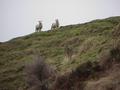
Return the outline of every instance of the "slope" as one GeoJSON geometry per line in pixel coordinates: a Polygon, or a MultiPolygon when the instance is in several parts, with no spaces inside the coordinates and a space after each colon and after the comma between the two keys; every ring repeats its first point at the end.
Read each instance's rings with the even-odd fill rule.
{"type": "MultiPolygon", "coordinates": [[[[3,90],[18,90],[19,87],[21,90],[25,88],[24,72],[23,71],[26,63],[28,63],[32,61],[35,54],[39,54],[43,57],[45,58],[46,62],[53,66],[58,73],[59,71],[62,75],[63,74],[72,70],[73,70],[81,64],[87,61],[91,61],[92,62],[98,60],[99,57],[101,53],[113,47],[114,40],[114,36],[112,34],[114,31],[113,27],[116,27],[120,21],[120,17],[116,17],[112,17],[105,19],[99,20],[95,20],[87,23],[74,25],[62,26],[57,30],[35,33],[33,33],[29,35],[21,37],[15,38],[7,42],[1,43],[0,44],[0,89],[3,90]],[[66,46],[70,48],[72,50],[71,61],[70,59],[68,63],[66,59],[65,48],[66,46]]],[[[117,36],[116,38],[119,44],[119,39],[117,36]]]]}

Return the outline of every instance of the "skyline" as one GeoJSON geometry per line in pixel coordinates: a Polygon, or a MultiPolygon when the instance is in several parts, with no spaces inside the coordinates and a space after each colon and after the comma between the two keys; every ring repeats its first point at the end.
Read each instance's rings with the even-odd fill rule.
{"type": "Polygon", "coordinates": [[[92,0],[92,2],[89,0],[0,0],[0,42],[6,41],[16,37],[23,36],[34,32],[35,30],[35,25],[36,25],[38,20],[42,20],[43,24],[43,31],[49,30],[51,25],[54,21],[56,19],[58,19],[60,23],[60,26],[63,26],[73,24],[83,23],[91,21],[91,20],[100,19],[106,18],[114,16],[120,16],[120,4],[119,6],[120,1],[118,0],[92,0]]]}

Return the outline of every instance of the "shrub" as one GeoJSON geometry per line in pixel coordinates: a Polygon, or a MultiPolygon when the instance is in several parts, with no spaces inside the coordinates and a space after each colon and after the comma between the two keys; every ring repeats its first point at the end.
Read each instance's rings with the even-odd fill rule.
{"type": "Polygon", "coordinates": [[[53,73],[54,75],[54,71],[50,68],[51,67],[47,65],[42,58],[38,56],[39,57],[36,57],[33,63],[29,64],[26,65],[25,72],[26,76],[25,79],[27,83],[27,86],[28,90],[48,90],[48,89],[50,85],[49,86],[50,78],[50,77],[54,76],[53,73]]]}

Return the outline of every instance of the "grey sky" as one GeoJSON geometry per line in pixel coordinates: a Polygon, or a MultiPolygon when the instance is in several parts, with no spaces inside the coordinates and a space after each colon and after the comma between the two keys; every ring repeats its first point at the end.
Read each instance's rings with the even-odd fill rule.
{"type": "Polygon", "coordinates": [[[47,30],[50,29],[51,23],[57,18],[59,19],[60,25],[66,25],[70,24],[83,23],[91,20],[96,19],[104,18],[112,16],[120,16],[120,0],[0,0],[0,41],[5,41],[10,39],[16,37],[32,33],[38,20],[42,20],[43,22],[44,27],[43,30],[47,30]]]}

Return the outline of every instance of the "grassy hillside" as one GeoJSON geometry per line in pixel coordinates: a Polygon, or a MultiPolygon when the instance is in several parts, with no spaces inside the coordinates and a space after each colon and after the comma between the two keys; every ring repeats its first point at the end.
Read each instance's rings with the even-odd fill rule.
{"type": "MultiPolygon", "coordinates": [[[[106,51],[113,47],[114,40],[115,36],[114,37],[113,32],[115,32],[113,28],[120,23],[120,18],[119,16],[117,17],[111,17],[106,19],[100,20],[95,20],[87,23],[74,25],[62,26],[57,30],[53,31],[40,32],[38,33],[36,32],[26,36],[15,38],[7,42],[1,43],[0,44],[0,90],[18,90],[19,87],[22,90],[25,88],[24,71],[23,72],[26,63],[30,63],[33,59],[35,54],[37,53],[44,57],[46,62],[55,68],[55,70],[62,74],[69,71],[73,70],[78,67],[81,63],[88,61],[92,62],[98,60],[101,53],[106,51]],[[65,57],[65,48],[66,46],[70,48],[72,51],[72,56],[70,61],[68,63],[65,57]]],[[[120,41],[119,37],[115,37],[118,42],[120,41]]]]}

